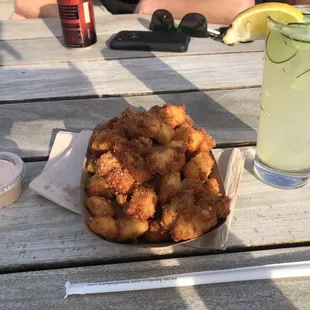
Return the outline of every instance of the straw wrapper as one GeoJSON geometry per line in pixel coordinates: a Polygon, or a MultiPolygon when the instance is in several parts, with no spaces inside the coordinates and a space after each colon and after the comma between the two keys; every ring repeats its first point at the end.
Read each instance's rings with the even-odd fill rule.
{"type": "Polygon", "coordinates": [[[125,280],[97,283],[82,283],[72,284],[69,282],[65,283],[66,291],[65,298],[70,295],[77,295],[118,292],[131,291],[176,287],[182,287],[206,284],[222,283],[244,281],[266,279],[301,277],[310,276],[310,261],[305,261],[303,262],[298,262],[247,267],[231,269],[199,272],[194,273],[182,274],[159,277],[125,280]]]}

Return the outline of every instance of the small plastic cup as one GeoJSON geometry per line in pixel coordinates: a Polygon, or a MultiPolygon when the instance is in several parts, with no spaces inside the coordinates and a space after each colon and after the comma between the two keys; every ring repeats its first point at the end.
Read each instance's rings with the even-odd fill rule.
{"type": "Polygon", "coordinates": [[[22,186],[21,182],[25,172],[25,167],[24,163],[20,157],[15,154],[7,152],[0,152],[0,208],[2,208],[10,205],[17,200],[20,196],[22,192],[22,186]]]}

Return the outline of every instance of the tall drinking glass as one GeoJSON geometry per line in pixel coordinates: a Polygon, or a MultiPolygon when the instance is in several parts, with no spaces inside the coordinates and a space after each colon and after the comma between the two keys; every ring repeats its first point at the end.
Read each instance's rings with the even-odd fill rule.
{"type": "Polygon", "coordinates": [[[257,142],[257,150],[254,162],[254,169],[256,174],[262,181],[275,187],[291,189],[301,187],[307,183],[310,173],[310,25],[297,23],[287,24],[280,24],[268,17],[268,32],[265,44],[265,58],[263,76],[262,95],[257,142]]]}

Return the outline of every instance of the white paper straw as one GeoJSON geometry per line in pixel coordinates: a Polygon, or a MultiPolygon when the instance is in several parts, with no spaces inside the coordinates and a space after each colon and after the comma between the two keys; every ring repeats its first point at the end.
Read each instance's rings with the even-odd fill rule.
{"type": "Polygon", "coordinates": [[[115,281],[96,283],[82,283],[72,284],[68,282],[65,283],[66,293],[65,298],[70,295],[79,294],[83,295],[88,294],[104,293],[130,291],[175,287],[181,287],[208,284],[244,281],[266,279],[301,277],[310,276],[310,261],[304,261],[302,262],[298,262],[278,264],[239,268],[220,270],[199,272],[158,277],[115,281]]]}

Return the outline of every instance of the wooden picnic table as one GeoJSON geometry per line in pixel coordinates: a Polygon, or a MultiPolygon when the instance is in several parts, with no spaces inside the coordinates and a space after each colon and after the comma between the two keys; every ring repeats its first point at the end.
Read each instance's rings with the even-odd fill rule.
{"type": "Polygon", "coordinates": [[[26,173],[23,183],[24,190],[19,200],[9,207],[0,210],[0,309],[238,309],[310,309],[310,278],[267,280],[142,291],[81,296],[73,296],[63,301],[65,282],[100,282],[108,280],[131,279],[188,272],[310,260],[310,186],[292,191],[277,190],[264,184],[254,176],[253,167],[259,111],[263,61],[264,42],[260,41],[230,47],[210,39],[192,38],[188,52],[180,54],[159,52],[111,51],[106,43],[113,34],[121,30],[144,30],[148,27],[149,17],[134,15],[116,16],[108,15],[97,18],[98,44],[86,49],[68,49],[63,46],[59,19],[15,21],[1,21],[0,27],[0,150],[13,152],[21,156],[26,163],[26,173]],[[83,129],[93,129],[96,124],[117,115],[128,106],[147,108],[162,103],[185,104],[187,111],[199,126],[205,128],[217,141],[217,151],[238,146],[247,156],[226,250],[214,251],[183,245],[171,249],[163,248],[130,250],[125,246],[108,245],[93,237],[83,226],[80,216],[61,207],[30,191],[27,185],[43,170],[57,131],[79,132],[83,129]]]}

